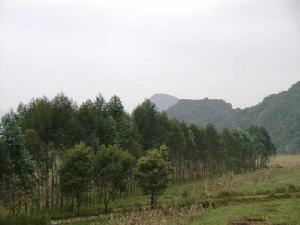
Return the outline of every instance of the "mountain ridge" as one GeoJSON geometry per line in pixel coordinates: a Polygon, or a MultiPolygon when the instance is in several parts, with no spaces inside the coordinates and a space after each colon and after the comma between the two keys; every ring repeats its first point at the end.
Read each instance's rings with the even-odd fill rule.
{"type": "Polygon", "coordinates": [[[272,94],[266,97],[259,103],[253,106],[247,107],[243,109],[237,108],[233,108],[231,103],[229,103],[221,99],[210,99],[206,98],[198,100],[190,99],[181,99],[167,109],[166,112],[170,118],[174,118],[187,123],[193,123],[198,125],[205,126],[209,123],[213,124],[220,130],[226,127],[231,128],[239,127],[244,128],[253,124],[264,126],[268,131],[272,137],[276,145],[281,152],[294,153],[300,153],[300,80],[298,82],[292,85],[288,90],[280,92],[276,94],[272,94]]]}

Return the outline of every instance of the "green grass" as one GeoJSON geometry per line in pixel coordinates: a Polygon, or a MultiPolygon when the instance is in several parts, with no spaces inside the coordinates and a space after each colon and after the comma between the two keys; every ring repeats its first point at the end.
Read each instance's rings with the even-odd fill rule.
{"type": "MultiPolygon", "coordinates": [[[[199,212],[184,210],[180,213],[180,217],[173,220],[181,222],[178,224],[197,224],[202,225],[218,224],[216,225],[229,224],[237,220],[241,220],[247,218],[260,218],[265,220],[265,222],[256,224],[277,224],[300,225],[300,198],[291,198],[287,195],[281,199],[276,199],[275,193],[287,193],[300,192],[300,156],[279,156],[271,160],[270,169],[237,175],[229,174],[225,176],[212,178],[194,182],[188,182],[171,185],[159,199],[159,204],[171,207],[181,205],[191,205],[199,203],[205,200],[217,201],[219,199],[245,198],[249,197],[249,202],[228,201],[226,205],[218,205],[218,208],[199,212]],[[258,198],[264,196],[263,200],[258,198]]],[[[112,202],[111,208],[118,209],[147,205],[150,200],[138,190],[126,198],[112,202]]],[[[74,223],[71,225],[87,225],[96,224],[90,221],[74,223]]],[[[172,216],[166,216],[169,224],[177,224],[172,222],[172,216]]],[[[103,221],[97,224],[110,224],[103,221]]]]}
{"type": "Polygon", "coordinates": [[[266,193],[281,192],[285,192],[289,191],[290,187],[294,186],[296,188],[300,190],[300,172],[298,171],[286,171],[276,174],[272,175],[272,177],[265,181],[258,182],[251,185],[244,185],[240,187],[237,187],[229,189],[229,191],[238,193],[240,195],[263,194],[266,193]]]}
{"type": "Polygon", "coordinates": [[[221,207],[210,211],[205,213],[193,222],[192,221],[191,225],[226,225],[230,224],[235,221],[258,218],[264,220],[264,222],[259,224],[277,224],[300,225],[300,199],[285,199],[283,200],[276,200],[272,201],[255,203],[245,204],[230,205],[225,207],[221,207]]]}

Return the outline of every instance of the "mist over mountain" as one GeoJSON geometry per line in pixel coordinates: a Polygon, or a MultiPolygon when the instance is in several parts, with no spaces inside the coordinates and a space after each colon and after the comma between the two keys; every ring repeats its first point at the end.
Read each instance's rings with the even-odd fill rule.
{"type": "Polygon", "coordinates": [[[165,94],[154,94],[150,99],[150,101],[154,103],[158,109],[158,110],[163,111],[167,110],[167,109],[176,104],[179,100],[179,99],[173,96],[165,94]]]}
{"type": "MultiPolygon", "coordinates": [[[[266,128],[272,137],[274,142],[280,151],[291,153],[300,152],[300,82],[296,82],[289,90],[276,94],[271,95],[267,97],[260,103],[252,107],[244,109],[233,109],[231,104],[224,101],[225,100],[209,99],[195,100],[181,99],[175,104],[170,106],[166,111],[169,117],[178,119],[178,120],[203,126],[205,126],[209,123],[212,123],[220,130],[225,127],[232,128],[238,127],[245,128],[252,124],[263,126],[266,128]]],[[[164,101],[156,98],[154,103],[164,101]]]]}

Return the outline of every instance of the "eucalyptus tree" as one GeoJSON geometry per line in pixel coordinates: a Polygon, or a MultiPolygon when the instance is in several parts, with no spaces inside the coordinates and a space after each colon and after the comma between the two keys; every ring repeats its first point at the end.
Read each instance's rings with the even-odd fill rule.
{"type": "Polygon", "coordinates": [[[169,149],[169,157],[174,166],[173,175],[174,180],[178,180],[179,179],[182,172],[183,167],[182,169],[181,163],[180,165],[183,156],[182,154],[184,147],[185,143],[184,134],[178,121],[174,119],[173,118],[170,122],[170,131],[167,145],[169,149]]]}
{"type": "Polygon", "coordinates": [[[255,140],[251,134],[245,130],[237,128],[237,129],[232,130],[231,133],[233,137],[234,145],[233,143],[234,152],[231,156],[234,160],[234,171],[237,172],[243,172],[249,170],[253,168],[253,159],[252,155],[254,154],[255,150],[255,140]]]}
{"type": "Polygon", "coordinates": [[[73,146],[75,142],[75,128],[74,130],[75,122],[75,113],[77,109],[76,103],[71,99],[66,96],[62,93],[55,96],[51,101],[52,108],[51,136],[51,142],[54,143],[54,147],[58,152],[59,154],[63,154],[62,150],[69,148],[73,146]]]}
{"type": "Polygon", "coordinates": [[[154,104],[149,100],[145,100],[143,103],[135,108],[132,114],[135,125],[139,134],[140,140],[142,146],[144,151],[145,151],[154,147],[158,147],[158,142],[160,134],[158,132],[158,117],[159,113],[154,104]]]}
{"type": "Polygon", "coordinates": [[[26,212],[27,210],[28,202],[30,199],[32,191],[35,186],[34,172],[35,166],[35,162],[25,147],[24,138],[18,123],[16,114],[11,112],[2,117],[1,130],[0,138],[2,136],[1,147],[1,153],[5,158],[1,159],[4,161],[2,166],[5,167],[4,170],[7,173],[1,175],[3,184],[3,190],[5,198],[6,206],[11,214],[16,215],[20,214],[21,205],[16,202],[21,202],[25,207],[26,212]]]}
{"type": "Polygon", "coordinates": [[[80,209],[83,199],[84,194],[86,193],[92,179],[91,174],[92,176],[92,152],[93,154],[92,148],[88,147],[85,143],[81,143],[76,145],[72,148],[66,151],[63,159],[62,164],[59,170],[61,191],[64,195],[73,197],[76,199],[77,207],[77,213],[79,216],[80,209]]]}
{"type": "Polygon", "coordinates": [[[93,171],[94,181],[97,186],[99,186],[104,194],[103,198],[104,206],[106,213],[108,210],[108,206],[109,202],[115,198],[116,194],[120,192],[125,191],[129,180],[133,171],[134,159],[129,153],[123,150],[117,145],[111,145],[107,146],[107,147],[103,145],[97,152],[94,158],[93,163],[93,171]]]}
{"type": "Polygon", "coordinates": [[[206,135],[207,145],[209,156],[209,166],[212,174],[213,174],[217,173],[220,168],[219,167],[221,163],[223,157],[222,155],[220,143],[220,136],[218,132],[213,124],[208,124],[205,129],[206,135]]]}
{"type": "MultiPolygon", "coordinates": [[[[54,147],[55,145],[52,138],[53,136],[53,124],[52,109],[53,109],[51,101],[45,97],[34,99],[27,105],[20,104],[18,108],[18,119],[24,133],[27,130],[32,130],[31,139],[32,138],[39,140],[39,151],[28,149],[30,152],[34,152],[37,154],[33,157],[38,161],[38,167],[40,174],[38,182],[43,190],[43,193],[38,194],[43,196],[43,201],[45,208],[50,208],[50,190],[51,184],[49,181],[50,176],[51,176],[50,172],[53,167],[56,158],[57,152],[54,147]],[[33,137],[34,134],[37,137],[33,137]]],[[[33,146],[27,140],[26,146],[29,148],[33,146]]],[[[24,137],[29,138],[28,133],[24,137]]]]}
{"type": "Polygon", "coordinates": [[[189,127],[190,131],[193,133],[195,146],[195,150],[193,155],[193,159],[196,167],[196,171],[195,172],[197,173],[196,177],[205,176],[205,171],[206,161],[208,160],[208,156],[207,143],[205,130],[201,127],[198,126],[194,124],[191,124],[189,127]]]}
{"type": "Polygon", "coordinates": [[[94,104],[91,100],[87,100],[81,104],[77,112],[76,117],[76,138],[77,142],[83,141],[84,142],[88,145],[95,149],[96,149],[101,145],[99,137],[99,127],[101,123],[102,125],[103,118],[96,112],[94,104]]]}
{"type": "Polygon", "coordinates": [[[168,151],[166,146],[162,146],[158,149],[148,150],[144,156],[140,158],[137,164],[137,169],[136,178],[138,183],[142,189],[145,194],[150,195],[150,202],[151,208],[154,208],[156,205],[158,197],[163,193],[168,186],[171,178],[172,170],[172,166],[168,159],[168,151]]]}
{"type": "Polygon", "coordinates": [[[122,117],[119,120],[117,124],[118,130],[118,141],[117,141],[121,148],[124,149],[128,150],[131,154],[137,158],[142,154],[142,147],[140,143],[139,142],[139,135],[135,125],[134,122],[129,114],[125,113],[124,113],[122,117]]]}
{"type": "Polygon", "coordinates": [[[125,112],[124,111],[124,107],[121,100],[118,96],[114,95],[107,104],[107,110],[110,116],[112,116],[115,121],[119,121],[123,116],[125,112]]]}
{"type": "Polygon", "coordinates": [[[254,160],[256,160],[258,165],[257,166],[261,168],[262,167],[266,166],[270,156],[276,154],[276,148],[274,144],[273,144],[270,136],[266,130],[265,128],[257,126],[251,125],[247,130],[253,137],[254,138],[255,152],[254,160]]]}
{"type": "Polygon", "coordinates": [[[7,179],[8,179],[11,171],[10,170],[10,157],[8,149],[6,144],[3,138],[0,135],[0,199],[2,200],[2,204],[4,204],[5,191],[7,179]]]}

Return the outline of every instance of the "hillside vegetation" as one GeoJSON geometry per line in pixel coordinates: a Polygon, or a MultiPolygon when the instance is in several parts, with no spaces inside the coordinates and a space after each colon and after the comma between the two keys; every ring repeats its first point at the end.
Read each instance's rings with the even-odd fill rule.
{"type": "Polygon", "coordinates": [[[189,123],[193,123],[204,126],[210,123],[215,124],[217,128],[222,129],[225,127],[235,128],[233,127],[247,127],[251,124],[256,124],[265,127],[271,135],[276,145],[281,152],[295,153],[300,151],[300,86],[300,81],[292,86],[289,90],[276,94],[271,95],[265,98],[262,102],[255,106],[244,109],[233,109],[231,105],[222,100],[214,100],[210,99],[198,100],[188,100],[182,99],[176,104],[172,106],[166,111],[169,117],[177,119],[189,123]]]}

